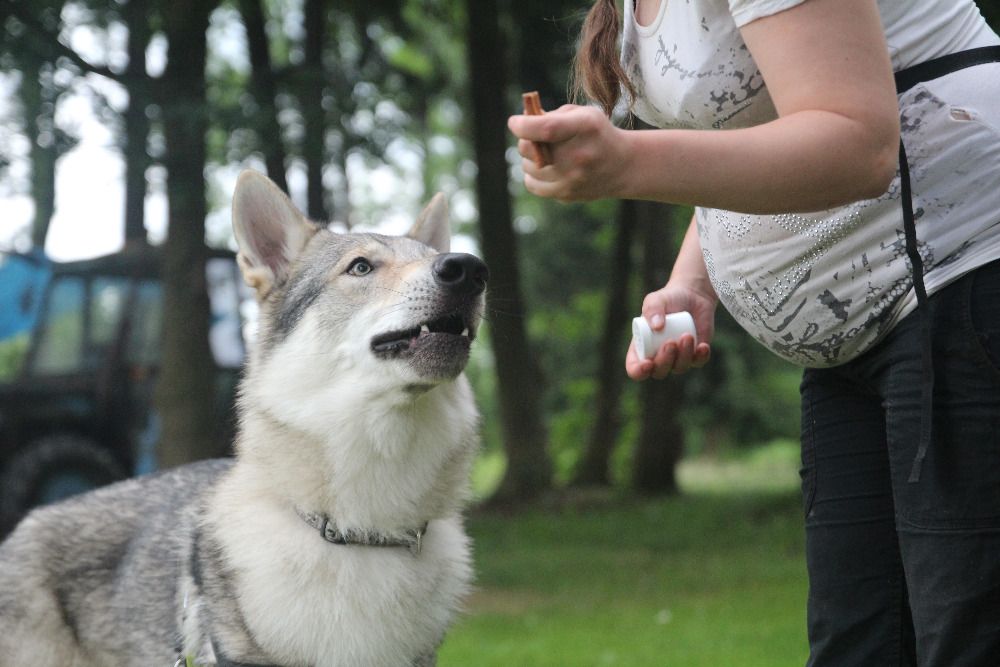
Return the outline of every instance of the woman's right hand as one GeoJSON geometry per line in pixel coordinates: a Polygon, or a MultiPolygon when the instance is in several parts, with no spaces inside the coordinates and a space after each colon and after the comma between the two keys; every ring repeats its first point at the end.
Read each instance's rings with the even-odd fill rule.
{"type": "Polygon", "coordinates": [[[641,381],[650,378],[661,379],[673,374],[681,374],[692,368],[699,368],[709,361],[711,353],[710,343],[714,333],[714,317],[717,300],[715,293],[707,294],[692,287],[668,282],[666,286],[645,296],[641,312],[655,332],[664,327],[664,315],[675,312],[688,311],[694,320],[697,336],[697,342],[690,334],[684,334],[677,340],[672,340],[665,342],[651,359],[640,360],[635,349],[634,343],[630,343],[625,362],[627,375],[634,380],[641,381]]]}
{"type": "Polygon", "coordinates": [[[522,157],[522,167],[526,190],[538,196],[554,198],[560,201],[588,201],[609,197],[628,197],[625,187],[631,181],[629,163],[631,157],[639,151],[634,142],[643,138],[641,133],[628,131],[615,127],[609,118],[595,107],[573,105],[569,104],[539,116],[517,115],[508,118],[508,127],[518,139],[518,150],[522,157]],[[540,166],[536,163],[537,151],[536,142],[548,144],[552,160],[551,164],[540,166]]]}

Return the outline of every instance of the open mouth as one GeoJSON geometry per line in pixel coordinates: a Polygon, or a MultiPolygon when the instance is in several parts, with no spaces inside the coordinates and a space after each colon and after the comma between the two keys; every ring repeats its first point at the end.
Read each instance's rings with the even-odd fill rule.
{"type": "Polygon", "coordinates": [[[424,342],[436,338],[450,337],[456,339],[464,339],[468,343],[474,340],[476,332],[474,324],[461,314],[457,313],[435,319],[409,329],[381,334],[372,338],[371,343],[371,350],[381,356],[394,356],[408,352],[424,342]]]}

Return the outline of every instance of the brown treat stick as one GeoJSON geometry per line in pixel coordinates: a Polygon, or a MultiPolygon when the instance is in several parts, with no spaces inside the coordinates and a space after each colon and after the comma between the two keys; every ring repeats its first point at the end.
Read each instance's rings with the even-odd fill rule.
{"type": "MultiPolygon", "coordinates": [[[[545,113],[541,106],[538,91],[532,91],[522,94],[525,115],[542,115],[545,113]]],[[[551,147],[546,143],[534,141],[533,143],[536,151],[536,157],[535,161],[538,167],[543,167],[552,163],[551,147]]]]}

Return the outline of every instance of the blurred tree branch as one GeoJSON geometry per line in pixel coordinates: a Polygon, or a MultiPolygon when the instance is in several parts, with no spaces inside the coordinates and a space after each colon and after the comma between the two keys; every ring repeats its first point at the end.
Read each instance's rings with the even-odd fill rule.
{"type": "Polygon", "coordinates": [[[140,77],[131,72],[116,72],[106,66],[89,62],[73,49],[60,40],[60,30],[46,25],[38,16],[38,9],[31,10],[25,7],[25,2],[18,0],[0,0],[5,15],[3,24],[12,19],[21,24],[23,31],[17,46],[39,58],[54,62],[61,58],[66,59],[82,73],[95,74],[118,82],[127,86],[135,82],[137,78],[144,82],[150,79],[144,72],[140,77]]]}

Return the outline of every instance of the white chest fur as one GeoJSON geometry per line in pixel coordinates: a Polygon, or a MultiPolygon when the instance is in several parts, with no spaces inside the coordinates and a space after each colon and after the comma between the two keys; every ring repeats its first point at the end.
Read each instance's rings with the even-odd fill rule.
{"type": "Polygon", "coordinates": [[[241,609],[253,640],[280,664],[305,664],[320,667],[374,666],[409,667],[418,656],[431,652],[438,645],[466,593],[471,577],[469,542],[457,518],[435,520],[429,526],[419,556],[405,548],[338,545],[327,543],[292,512],[261,500],[245,504],[239,511],[244,517],[227,516],[224,522],[216,524],[229,566],[233,571],[241,609]]]}

